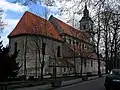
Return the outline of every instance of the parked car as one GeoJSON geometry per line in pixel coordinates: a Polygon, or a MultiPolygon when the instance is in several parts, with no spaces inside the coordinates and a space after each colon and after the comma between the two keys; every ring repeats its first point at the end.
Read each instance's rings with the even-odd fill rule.
{"type": "Polygon", "coordinates": [[[104,86],[105,86],[106,90],[111,90],[111,89],[114,89],[117,88],[117,90],[120,90],[120,69],[113,69],[113,70],[111,70],[111,72],[109,73],[110,74],[105,77],[105,83],[104,83],[104,86]],[[119,88],[119,89],[118,88],[119,88]]]}

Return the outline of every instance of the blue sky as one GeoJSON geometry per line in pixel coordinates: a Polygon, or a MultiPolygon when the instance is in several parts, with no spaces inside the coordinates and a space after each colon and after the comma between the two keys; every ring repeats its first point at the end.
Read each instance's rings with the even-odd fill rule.
{"type": "Polygon", "coordinates": [[[8,41],[7,37],[12,30],[13,30],[20,19],[24,13],[25,11],[29,11],[38,15],[42,17],[46,16],[45,15],[44,12],[46,8],[47,11],[48,9],[50,13],[54,13],[54,14],[58,12],[58,10],[56,8],[52,9],[53,8],[49,9],[44,6],[33,4],[27,6],[23,6],[17,3],[18,4],[10,3],[15,0],[0,0],[0,8],[2,8],[4,10],[3,17],[4,22],[8,25],[5,26],[5,30],[4,28],[3,33],[0,33],[1,37],[1,38],[3,41],[4,46],[5,46],[9,43],[9,39],[8,41]]]}

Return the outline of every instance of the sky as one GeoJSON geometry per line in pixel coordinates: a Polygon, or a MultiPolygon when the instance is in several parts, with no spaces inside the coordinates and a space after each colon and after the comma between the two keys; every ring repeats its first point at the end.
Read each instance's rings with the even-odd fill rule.
{"type": "Polygon", "coordinates": [[[10,3],[14,0],[0,0],[0,8],[2,8],[4,12],[3,13],[3,21],[4,21],[6,25],[2,33],[0,33],[1,38],[0,40],[3,40],[3,44],[5,47],[8,43],[9,45],[9,41],[7,37],[10,33],[15,27],[19,21],[21,17],[22,17],[25,12],[25,11],[29,11],[38,15],[44,18],[45,14],[44,16],[44,11],[46,10],[50,12],[49,15],[50,13],[54,13],[54,14],[58,12],[57,8],[49,8],[49,9],[44,6],[39,5],[35,4],[33,4],[26,6],[21,6],[23,5],[16,3],[17,4],[13,3],[10,3]]]}
{"type": "Polygon", "coordinates": [[[3,13],[2,18],[3,16],[3,20],[6,25],[2,32],[1,34],[0,32],[1,39],[0,40],[3,40],[3,45],[6,46],[9,42],[8,38],[7,37],[9,34],[15,27],[19,20],[22,16],[25,11],[28,10],[29,10],[29,8],[24,6],[22,6],[18,4],[16,4],[10,3],[10,0],[9,1],[5,0],[0,0],[0,8],[2,8],[4,12],[3,13]]]}

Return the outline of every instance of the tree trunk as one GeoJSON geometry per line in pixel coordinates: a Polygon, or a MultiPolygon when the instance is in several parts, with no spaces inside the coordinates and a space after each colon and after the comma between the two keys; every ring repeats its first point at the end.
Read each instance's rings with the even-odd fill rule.
{"type": "Polygon", "coordinates": [[[83,60],[81,58],[81,67],[80,74],[81,78],[82,76],[83,70],[82,72],[83,67],[82,66],[83,60]]]}
{"type": "Polygon", "coordinates": [[[37,47],[36,49],[36,60],[35,65],[36,77],[37,79],[37,47]]]}
{"type": "Polygon", "coordinates": [[[44,54],[43,56],[43,61],[41,63],[41,82],[43,79],[43,75],[44,63],[44,54]]]}
{"type": "Polygon", "coordinates": [[[24,75],[26,81],[27,68],[26,70],[26,60],[27,48],[27,36],[25,37],[24,50],[24,75]]]}
{"type": "Polygon", "coordinates": [[[97,40],[98,38],[97,43],[97,53],[98,65],[98,74],[100,78],[101,76],[100,63],[100,57],[99,50],[100,38],[100,34],[101,36],[100,32],[101,34],[100,29],[100,17],[98,12],[98,26],[97,33],[98,37],[97,40]]]}
{"type": "Polygon", "coordinates": [[[74,73],[76,77],[76,64],[75,57],[75,53],[74,56],[74,73]]]}
{"type": "Polygon", "coordinates": [[[108,50],[107,46],[108,42],[107,35],[107,28],[106,26],[105,35],[105,56],[106,68],[106,74],[108,74],[108,50]]]}

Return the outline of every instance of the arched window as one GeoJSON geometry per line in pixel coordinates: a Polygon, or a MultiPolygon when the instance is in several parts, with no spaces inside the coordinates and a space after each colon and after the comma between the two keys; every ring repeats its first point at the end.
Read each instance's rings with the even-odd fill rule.
{"type": "Polygon", "coordinates": [[[57,49],[57,57],[60,57],[60,46],[58,46],[57,49]]]}
{"type": "Polygon", "coordinates": [[[93,60],[91,60],[91,67],[93,67],[93,60]]]}
{"type": "Polygon", "coordinates": [[[79,44],[79,42],[76,42],[77,47],[79,44]]]}
{"type": "Polygon", "coordinates": [[[85,49],[87,48],[87,45],[84,45],[85,49]]]}
{"type": "Polygon", "coordinates": [[[74,46],[75,42],[73,39],[73,44],[74,46]]]}
{"type": "Polygon", "coordinates": [[[82,48],[84,51],[84,44],[82,44],[82,48]]]}
{"type": "Polygon", "coordinates": [[[42,55],[45,55],[45,48],[46,44],[44,43],[42,43],[42,55]]]}
{"type": "Polygon", "coordinates": [[[79,42],[79,47],[81,47],[81,42],[79,42]]]}
{"type": "Polygon", "coordinates": [[[66,68],[64,68],[64,72],[66,72],[66,68]]]}
{"type": "Polygon", "coordinates": [[[84,62],[84,67],[86,67],[87,63],[85,59],[84,62]]]}
{"type": "Polygon", "coordinates": [[[17,51],[17,42],[15,42],[14,49],[16,53],[17,51]]]}
{"type": "Polygon", "coordinates": [[[71,39],[69,39],[69,44],[71,44],[71,39]]]}
{"type": "Polygon", "coordinates": [[[83,27],[84,31],[86,29],[86,25],[84,25],[83,27]]]}

